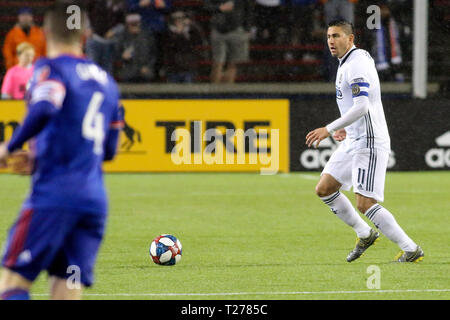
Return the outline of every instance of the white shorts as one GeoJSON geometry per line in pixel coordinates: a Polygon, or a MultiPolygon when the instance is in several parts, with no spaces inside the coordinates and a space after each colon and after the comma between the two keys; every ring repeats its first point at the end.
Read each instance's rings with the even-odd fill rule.
{"type": "Polygon", "coordinates": [[[342,185],[341,189],[348,190],[353,186],[353,191],[366,197],[372,198],[380,202],[384,201],[384,190],[386,171],[389,158],[389,152],[380,149],[370,148],[359,149],[351,153],[343,152],[342,144],[331,156],[324,168],[321,174],[329,174],[335,178],[342,185]]]}

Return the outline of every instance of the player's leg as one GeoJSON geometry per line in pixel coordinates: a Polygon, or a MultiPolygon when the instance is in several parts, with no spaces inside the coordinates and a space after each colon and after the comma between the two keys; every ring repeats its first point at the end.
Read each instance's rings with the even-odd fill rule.
{"type": "Polygon", "coordinates": [[[29,291],[33,282],[26,278],[25,275],[29,278],[34,276],[34,272],[27,272],[16,268],[27,255],[22,253],[27,251],[26,241],[30,238],[30,227],[33,217],[35,214],[33,209],[29,208],[23,208],[15,222],[12,226],[9,231],[2,262],[3,269],[0,275],[0,299],[5,300],[29,300],[29,291]]]}
{"type": "Polygon", "coordinates": [[[34,209],[27,202],[12,227],[10,228],[4,254],[2,261],[3,270],[0,281],[3,298],[14,299],[14,292],[20,296],[15,299],[22,299],[29,298],[28,292],[31,285],[34,280],[53,258],[57,251],[58,246],[62,241],[65,236],[67,222],[61,212],[43,209],[34,209]]]}
{"type": "Polygon", "coordinates": [[[50,291],[50,295],[52,300],[80,300],[82,295],[83,285],[79,284],[68,283],[68,279],[58,277],[54,276],[49,277],[50,291]]]}
{"type": "Polygon", "coordinates": [[[47,270],[52,279],[51,288],[51,299],[81,299],[83,287],[89,287],[93,284],[94,280],[93,272],[96,259],[103,236],[104,232],[106,216],[102,214],[82,213],[73,213],[71,214],[79,216],[79,220],[65,240],[64,245],[47,270]]]}
{"type": "Polygon", "coordinates": [[[371,228],[359,215],[348,198],[344,194],[340,192],[340,189],[349,189],[351,185],[351,156],[344,152],[342,152],[338,149],[332,154],[323,171],[315,190],[318,196],[331,210],[336,216],[349,226],[353,228],[359,238],[367,238],[370,234],[371,228]]]}
{"type": "Polygon", "coordinates": [[[391,212],[378,203],[375,199],[366,197],[356,193],[357,204],[358,210],[367,216],[382,233],[389,239],[398,245],[403,251],[414,251],[417,249],[417,245],[404,231],[397,222],[391,212]]]}
{"type": "Polygon", "coordinates": [[[6,268],[1,270],[0,279],[0,300],[30,300],[29,292],[33,283],[19,274],[6,268]]]}
{"type": "MultiPolygon", "coordinates": [[[[361,165],[357,169],[360,174],[358,181],[354,181],[354,188],[356,195],[357,207],[360,212],[366,215],[374,224],[386,237],[398,245],[405,252],[414,253],[421,250],[399,225],[391,212],[378,203],[384,201],[384,188],[387,165],[389,154],[383,150],[372,149],[367,153],[358,155],[359,160],[355,161],[361,165]]],[[[423,256],[423,251],[420,255],[423,256]]],[[[414,256],[412,253],[410,256],[414,256]]]]}
{"type": "Polygon", "coordinates": [[[329,197],[329,196],[334,194],[338,191],[339,191],[342,186],[342,184],[335,179],[332,175],[327,173],[323,173],[320,177],[319,181],[315,187],[315,191],[318,197],[322,198],[329,197]]]}

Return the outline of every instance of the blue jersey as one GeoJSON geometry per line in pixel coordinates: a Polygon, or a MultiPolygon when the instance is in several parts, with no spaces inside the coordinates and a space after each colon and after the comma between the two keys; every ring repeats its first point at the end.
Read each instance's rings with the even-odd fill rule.
{"type": "Polygon", "coordinates": [[[10,152],[21,147],[24,142],[33,137],[30,143],[30,148],[35,154],[35,167],[32,179],[31,193],[27,201],[33,207],[65,208],[105,214],[107,210],[107,199],[103,181],[102,162],[113,158],[116,151],[119,130],[123,122],[119,114],[119,92],[115,81],[103,70],[91,61],[78,57],[63,55],[53,59],[41,59],[36,62],[34,71],[26,97],[28,112],[23,124],[14,134],[8,146],[10,152]]]}

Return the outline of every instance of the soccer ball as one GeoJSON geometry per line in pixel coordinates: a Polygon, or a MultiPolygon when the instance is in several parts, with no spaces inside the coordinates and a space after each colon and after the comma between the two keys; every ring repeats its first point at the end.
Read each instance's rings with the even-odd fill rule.
{"type": "Polygon", "coordinates": [[[154,263],[161,265],[173,265],[177,264],[181,260],[182,252],[182,246],[179,240],[173,235],[164,234],[155,238],[151,243],[149,252],[152,259],[154,263]]]}

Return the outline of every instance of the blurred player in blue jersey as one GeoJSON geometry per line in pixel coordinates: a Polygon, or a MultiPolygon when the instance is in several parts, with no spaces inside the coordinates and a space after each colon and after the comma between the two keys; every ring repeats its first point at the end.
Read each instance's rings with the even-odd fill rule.
{"type": "Polygon", "coordinates": [[[123,122],[119,114],[119,93],[115,81],[98,66],[82,57],[82,37],[86,16],[84,11],[80,10],[81,27],[69,28],[67,6],[60,4],[53,7],[45,16],[44,26],[47,42],[47,57],[36,62],[35,69],[26,98],[28,111],[22,125],[8,143],[0,144],[0,163],[5,165],[7,157],[14,155],[27,140],[32,151],[33,167],[31,191],[24,203],[17,219],[10,229],[2,258],[2,269],[0,281],[1,299],[10,300],[29,299],[29,291],[34,280],[44,270],[48,271],[50,283],[50,295],[52,299],[80,299],[83,286],[91,286],[93,282],[93,269],[104,231],[107,214],[107,198],[103,181],[102,162],[113,159],[116,152],[119,132],[123,122]]]}

